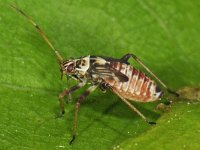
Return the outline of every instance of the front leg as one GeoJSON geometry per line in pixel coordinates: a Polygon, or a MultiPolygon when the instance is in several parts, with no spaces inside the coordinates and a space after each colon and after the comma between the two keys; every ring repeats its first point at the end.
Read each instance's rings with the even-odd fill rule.
{"type": "Polygon", "coordinates": [[[63,91],[63,92],[59,94],[58,99],[59,100],[62,113],[63,115],[65,112],[65,106],[62,99],[63,97],[68,95],[75,91],[76,90],[82,87],[86,84],[86,82],[83,82],[79,83],[79,84],[72,87],[63,91]]]}
{"type": "Polygon", "coordinates": [[[99,86],[96,85],[92,85],[94,86],[89,87],[79,98],[76,103],[75,108],[75,113],[74,120],[73,131],[72,138],[69,144],[73,144],[71,143],[75,140],[77,129],[77,124],[78,114],[79,108],[81,104],[82,103],[83,103],[87,96],[92,92],[99,86]]]}

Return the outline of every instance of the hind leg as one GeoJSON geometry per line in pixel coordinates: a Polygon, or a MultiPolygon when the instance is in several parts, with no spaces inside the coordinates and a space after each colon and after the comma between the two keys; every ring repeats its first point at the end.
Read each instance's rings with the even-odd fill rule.
{"type": "Polygon", "coordinates": [[[119,94],[117,93],[119,92],[117,92],[113,89],[112,91],[117,94],[120,98],[121,100],[127,104],[129,108],[135,112],[146,122],[150,124],[156,124],[156,122],[150,121],[139,111],[136,107],[127,100],[124,98],[119,94]]]}

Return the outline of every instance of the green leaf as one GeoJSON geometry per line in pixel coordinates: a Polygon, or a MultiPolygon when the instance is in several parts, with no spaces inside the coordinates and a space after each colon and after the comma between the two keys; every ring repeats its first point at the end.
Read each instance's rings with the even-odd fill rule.
{"type": "MultiPolygon", "coordinates": [[[[156,121],[158,125],[152,126],[145,123],[139,116],[128,109],[126,105],[122,103],[118,97],[109,91],[105,94],[97,90],[88,97],[86,102],[81,105],[78,121],[78,135],[76,141],[71,145],[67,144],[71,138],[73,122],[75,100],[87,87],[73,93],[73,104],[66,103],[66,112],[63,118],[54,118],[60,111],[59,103],[57,99],[58,94],[68,87],[74,85],[76,81],[61,81],[59,67],[52,51],[26,19],[10,8],[7,4],[15,4],[33,18],[45,32],[52,43],[62,54],[65,58],[92,55],[104,55],[119,58],[128,53],[134,53],[165,83],[171,88],[175,90],[184,86],[191,86],[199,84],[200,56],[200,20],[199,1],[183,1],[179,0],[167,1],[157,0],[153,1],[141,0],[105,1],[80,0],[74,1],[67,0],[19,1],[8,0],[1,2],[0,23],[1,38],[0,47],[0,112],[1,116],[0,129],[0,141],[1,149],[94,149],[98,150],[107,149],[200,149],[200,123],[199,119],[200,107],[198,102],[191,103],[186,101],[175,102],[168,112],[160,113],[155,109],[158,102],[152,103],[134,103],[138,109],[150,119],[156,121]]],[[[136,65],[132,60],[131,65],[136,65]]]]}

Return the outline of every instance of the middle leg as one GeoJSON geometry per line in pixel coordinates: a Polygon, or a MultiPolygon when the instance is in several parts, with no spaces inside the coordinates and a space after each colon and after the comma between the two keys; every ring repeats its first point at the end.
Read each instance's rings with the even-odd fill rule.
{"type": "Polygon", "coordinates": [[[77,125],[78,117],[78,113],[81,103],[83,103],[88,95],[95,90],[98,86],[99,85],[94,85],[90,87],[89,87],[79,98],[76,103],[75,108],[75,113],[74,120],[73,131],[72,138],[69,144],[73,144],[72,143],[75,139],[77,131],[77,125]]]}
{"type": "Polygon", "coordinates": [[[65,112],[65,106],[62,99],[63,97],[68,95],[75,91],[76,90],[82,87],[87,83],[84,82],[83,82],[79,83],[79,84],[72,87],[63,91],[63,92],[59,94],[58,99],[59,100],[62,113],[63,115],[65,112]]]}

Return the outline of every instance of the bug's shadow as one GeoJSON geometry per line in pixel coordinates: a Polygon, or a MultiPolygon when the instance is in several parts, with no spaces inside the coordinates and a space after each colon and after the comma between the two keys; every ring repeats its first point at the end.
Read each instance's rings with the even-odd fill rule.
{"type": "MultiPolygon", "coordinates": [[[[88,97],[88,101],[84,103],[85,107],[90,107],[90,108],[95,110],[96,111],[102,112],[102,114],[107,115],[109,115],[121,118],[129,119],[138,118],[139,116],[130,109],[125,103],[120,100],[121,99],[109,91],[108,92],[104,94],[99,92],[95,95],[90,97],[88,97]]],[[[159,117],[159,114],[153,110],[155,110],[156,103],[137,103],[131,102],[134,106],[146,116],[149,117],[156,119],[159,117]]]]}
{"type": "MultiPolygon", "coordinates": [[[[145,124],[148,124],[144,122],[143,121],[141,117],[140,117],[134,112],[124,103],[116,95],[109,91],[105,93],[101,93],[101,92],[97,90],[97,91],[88,96],[86,100],[81,104],[80,111],[79,115],[85,115],[86,118],[91,118],[92,116],[91,122],[86,123],[84,128],[78,133],[80,134],[84,134],[94,123],[98,123],[102,125],[102,127],[108,128],[123,137],[127,137],[127,133],[124,133],[124,131],[120,129],[120,131],[117,127],[113,126],[113,123],[105,120],[103,117],[111,117],[117,120],[122,120],[122,122],[130,122],[136,125],[140,124],[141,122],[145,124]],[[92,110],[98,113],[91,114],[92,110]],[[84,109],[88,110],[90,111],[84,111],[84,109]]],[[[156,104],[133,103],[138,109],[140,111],[149,119],[152,121],[156,121],[159,117],[160,116],[158,113],[154,112],[154,109],[156,104]]],[[[74,111],[75,100],[78,94],[74,94],[73,97],[74,101],[70,104],[66,104],[66,110],[70,109],[67,114],[63,115],[66,116],[67,115],[67,120],[66,121],[68,125],[68,132],[71,132],[71,127],[73,126],[74,114],[75,109],[74,111]]],[[[56,115],[60,113],[60,110],[59,106],[55,108],[56,115]]]]}
{"type": "MultiPolygon", "coordinates": [[[[81,105],[80,109],[87,107],[87,109],[92,109],[95,111],[99,112],[103,115],[107,115],[114,116],[119,118],[128,119],[138,118],[143,119],[139,117],[137,113],[133,112],[124,102],[120,100],[120,98],[116,96],[116,95],[109,91],[108,91],[105,93],[101,93],[101,91],[96,91],[96,93],[93,93],[89,96],[86,99],[81,105]]],[[[151,103],[138,103],[129,101],[136,107],[136,108],[148,118],[159,119],[157,118],[161,115],[155,111],[155,107],[158,103],[157,102],[151,103]]],[[[74,99],[72,103],[68,104],[67,98],[63,99],[66,101],[66,107],[70,107],[72,108],[70,112],[68,113],[73,114],[74,114],[74,109],[76,97],[77,93],[73,96],[73,100],[74,99]]],[[[59,116],[61,114],[59,105],[58,107],[57,105],[55,108],[55,114],[59,116]]]]}
{"type": "MultiPolygon", "coordinates": [[[[113,123],[108,122],[103,119],[102,118],[102,117],[109,116],[122,120],[127,123],[128,122],[130,122],[136,125],[141,123],[148,124],[144,122],[143,122],[142,118],[138,116],[139,115],[131,111],[129,107],[121,101],[120,100],[117,96],[112,93],[108,91],[106,94],[105,94],[98,92],[88,97],[87,101],[81,106],[84,107],[90,107],[85,109],[92,109],[98,112],[96,113],[101,115],[93,115],[95,116],[90,123],[87,124],[81,132],[78,132],[81,134],[85,132],[95,122],[101,123],[103,127],[108,128],[115,132],[116,133],[122,137],[120,138],[127,137],[127,133],[126,133],[121,129],[116,128],[118,127],[113,126],[113,123]]],[[[153,111],[156,104],[145,104],[145,107],[143,107],[143,103],[139,104],[133,103],[146,117],[152,121],[156,121],[159,117],[160,115],[157,113],[153,111]]],[[[87,114],[85,114],[86,116],[87,118],[87,114]]]]}

